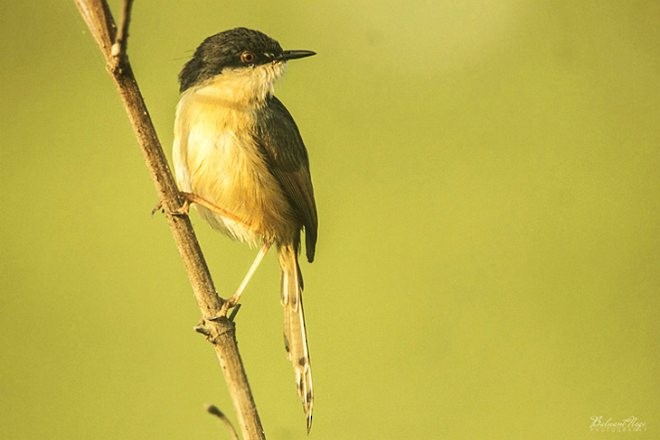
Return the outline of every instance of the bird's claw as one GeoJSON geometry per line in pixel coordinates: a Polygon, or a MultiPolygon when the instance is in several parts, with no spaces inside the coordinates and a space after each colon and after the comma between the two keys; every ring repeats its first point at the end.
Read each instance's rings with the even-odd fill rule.
{"type": "MultiPolygon", "coordinates": [[[[178,208],[171,211],[167,211],[168,214],[174,216],[187,216],[189,213],[191,202],[191,198],[189,193],[181,192],[180,194],[183,201],[182,205],[178,208]]],[[[166,210],[163,206],[162,201],[159,201],[155,207],[151,211],[151,215],[154,215],[158,210],[165,214],[166,210]]]]}
{"type": "Polygon", "coordinates": [[[151,210],[151,214],[152,216],[158,211],[164,212],[162,207],[162,203],[160,200],[155,207],[151,210]]]}

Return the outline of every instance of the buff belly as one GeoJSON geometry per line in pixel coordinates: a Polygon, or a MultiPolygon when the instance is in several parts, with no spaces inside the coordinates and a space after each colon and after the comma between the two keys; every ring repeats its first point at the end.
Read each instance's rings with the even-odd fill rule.
{"type": "Polygon", "coordinates": [[[296,231],[292,230],[292,210],[278,183],[269,170],[251,135],[254,118],[252,112],[242,110],[197,93],[193,90],[181,96],[176,114],[173,159],[176,178],[181,190],[192,193],[220,207],[239,219],[238,221],[200,206],[196,207],[206,220],[215,228],[235,239],[254,246],[266,241],[278,243],[290,241],[296,231]]]}

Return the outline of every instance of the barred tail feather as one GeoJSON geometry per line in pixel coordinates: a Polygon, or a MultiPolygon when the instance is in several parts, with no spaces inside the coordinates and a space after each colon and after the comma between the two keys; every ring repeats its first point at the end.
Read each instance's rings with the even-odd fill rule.
{"type": "Polygon", "coordinates": [[[310,357],[308,348],[302,297],[302,277],[298,266],[297,255],[293,246],[289,245],[279,247],[279,260],[282,272],[281,281],[281,300],[284,311],[284,331],[285,347],[294,370],[298,393],[302,401],[307,420],[307,428],[309,433],[312,420],[313,394],[310,357]]]}

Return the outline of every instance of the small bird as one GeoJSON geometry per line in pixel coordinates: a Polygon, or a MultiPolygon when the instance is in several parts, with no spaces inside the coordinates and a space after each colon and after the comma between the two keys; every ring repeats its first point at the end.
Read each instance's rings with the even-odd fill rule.
{"type": "Polygon", "coordinates": [[[229,308],[234,306],[269,248],[274,245],[277,249],[281,271],[281,301],[284,311],[284,330],[285,346],[294,370],[298,393],[302,401],[307,420],[307,431],[311,428],[313,401],[311,369],[302,299],[303,280],[298,260],[301,244],[301,231],[305,231],[305,248],[308,261],[313,262],[317,237],[318,221],[307,152],[295,121],[280,100],[274,96],[274,82],[284,74],[286,61],[316,55],[310,50],[283,50],[278,42],[261,32],[244,28],[236,28],[210,36],[202,42],[179,74],[181,96],[177,106],[174,131],[173,162],[177,183],[187,201],[194,204],[211,226],[236,240],[261,248],[247,273],[232,297],[226,303],[229,308]]]}

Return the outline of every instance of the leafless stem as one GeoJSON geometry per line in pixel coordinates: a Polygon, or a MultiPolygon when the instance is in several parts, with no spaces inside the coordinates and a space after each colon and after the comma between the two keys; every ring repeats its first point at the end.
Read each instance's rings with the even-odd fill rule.
{"type": "Polygon", "coordinates": [[[128,30],[130,22],[133,0],[124,0],[122,3],[122,11],[120,25],[115,41],[112,47],[112,55],[117,58],[126,56],[127,52],[128,30]]]}
{"type": "Polygon", "coordinates": [[[264,434],[238,350],[234,324],[222,313],[224,301],[217,294],[206,263],[188,217],[184,215],[171,215],[179,210],[183,203],[178,191],[126,54],[127,37],[130,20],[131,0],[123,0],[121,26],[118,32],[106,0],[74,0],[80,13],[104,56],[107,68],[119,92],[141,148],[176,244],[187,272],[194,294],[202,315],[202,323],[197,327],[213,345],[238,416],[240,428],[244,439],[265,439],[264,434]]]}
{"type": "Polygon", "coordinates": [[[232,440],[238,440],[238,435],[230,421],[222,411],[217,407],[213,405],[209,405],[206,411],[215,416],[221,420],[227,429],[231,436],[232,440]]]}

